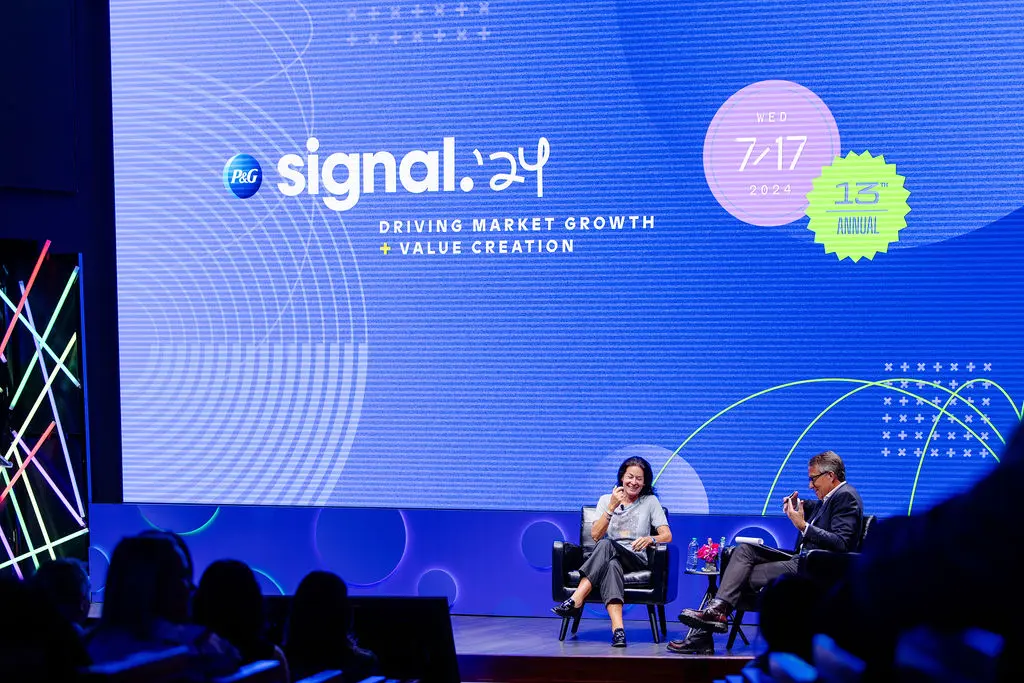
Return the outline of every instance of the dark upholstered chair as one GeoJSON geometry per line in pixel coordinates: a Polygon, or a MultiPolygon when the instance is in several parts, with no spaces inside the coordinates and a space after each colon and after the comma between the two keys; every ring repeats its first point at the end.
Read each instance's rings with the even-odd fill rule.
{"type": "Polygon", "coordinates": [[[824,587],[830,587],[836,584],[845,573],[863,546],[870,529],[877,519],[874,515],[863,517],[860,537],[860,541],[856,552],[850,553],[841,553],[825,550],[815,549],[802,552],[799,559],[799,573],[813,580],[824,587]]]}
{"type": "MultiPolygon", "coordinates": [[[[665,604],[675,599],[677,591],[677,573],[675,569],[675,548],[670,544],[659,544],[648,548],[648,569],[624,574],[624,604],[646,604],[654,642],[659,644],[662,637],[667,636],[665,604]]],[[[599,514],[596,507],[586,506],[581,510],[580,545],[556,540],[552,552],[552,599],[557,603],[569,598],[578,586],[581,578],[578,570],[597,544],[591,537],[591,528],[599,514]]],[[[579,616],[563,618],[558,640],[564,640],[571,618],[573,635],[577,633],[580,620],[579,616]]],[[[604,604],[596,587],[588,597],[587,602],[604,604]]],[[[652,528],[652,535],[657,532],[652,528]]]]}
{"type": "MultiPolygon", "coordinates": [[[[825,550],[815,549],[801,552],[798,562],[799,573],[824,586],[831,586],[841,577],[857,554],[856,552],[842,553],[825,550]]],[[[727,650],[732,648],[738,634],[744,643],[749,645],[749,641],[741,629],[744,613],[760,611],[759,602],[760,592],[748,588],[741,596],[736,606],[727,643],[727,650]]],[[[876,517],[872,515],[863,517],[857,550],[859,551],[876,517]]],[[[723,575],[734,547],[729,548],[722,554],[722,570],[723,575]]]]}

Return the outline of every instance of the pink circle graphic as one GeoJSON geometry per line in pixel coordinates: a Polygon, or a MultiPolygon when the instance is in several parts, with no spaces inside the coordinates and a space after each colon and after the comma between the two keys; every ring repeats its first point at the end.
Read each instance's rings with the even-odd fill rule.
{"type": "Polygon", "coordinates": [[[823,101],[807,88],[789,81],[767,80],[744,87],[729,98],[713,117],[705,138],[703,154],[704,170],[709,187],[717,200],[730,214],[743,221],[758,226],[781,226],[803,217],[807,206],[806,194],[812,189],[812,180],[841,153],[838,128],[833,116],[823,101]]]}

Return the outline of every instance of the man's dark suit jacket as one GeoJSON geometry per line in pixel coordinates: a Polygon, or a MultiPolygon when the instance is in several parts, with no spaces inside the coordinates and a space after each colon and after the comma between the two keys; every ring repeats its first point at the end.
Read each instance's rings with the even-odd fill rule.
{"type": "Polygon", "coordinates": [[[846,483],[833,492],[826,503],[816,499],[804,501],[804,511],[805,519],[810,525],[800,540],[797,550],[823,549],[839,552],[853,552],[859,549],[863,515],[863,505],[860,495],[851,484],[846,483]]]}

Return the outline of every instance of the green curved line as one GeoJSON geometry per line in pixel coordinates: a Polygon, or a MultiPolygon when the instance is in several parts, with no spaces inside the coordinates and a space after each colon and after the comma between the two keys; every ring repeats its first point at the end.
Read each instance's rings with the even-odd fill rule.
{"type": "Polygon", "coordinates": [[[979,382],[987,382],[998,389],[1004,396],[1010,404],[1011,408],[1015,411],[1019,421],[1024,417],[1024,404],[1022,404],[1022,410],[1018,411],[1011,397],[1000,384],[986,378],[976,378],[968,381],[962,386],[973,384],[979,382]]]}
{"type": "MultiPolygon", "coordinates": [[[[1008,401],[1012,410],[1016,413],[1015,405],[1012,399],[1003,388],[1002,386],[995,382],[986,378],[974,378],[959,386],[955,392],[936,384],[928,382],[927,384],[940,388],[949,395],[949,399],[940,410],[946,414],[944,408],[953,399],[957,398],[961,390],[966,386],[980,382],[987,382],[1001,391],[1008,401]]],[[[982,420],[989,426],[1005,446],[1006,440],[996,426],[988,420],[988,419],[980,409],[972,403],[967,403],[982,420]]],[[[995,452],[989,447],[989,452],[996,456],[995,452]]],[[[978,436],[971,430],[972,435],[976,437],[978,436]]],[[[963,423],[957,420],[961,425],[967,427],[963,423]]],[[[1017,414],[1019,420],[1021,414],[1017,414]]],[[[931,404],[934,407],[938,408],[938,406],[931,404]]]]}
{"type": "MultiPolygon", "coordinates": [[[[780,477],[793,452],[811,427],[834,407],[857,392],[876,386],[881,386],[912,397],[940,411],[939,415],[946,415],[954,418],[955,422],[972,434],[993,456],[998,463],[998,456],[993,449],[956,415],[945,410],[945,405],[941,407],[923,397],[901,388],[891,386],[891,382],[901,382],[905,381],[925,384],[949,393],[951,400],[959,394],[959,390],[954,392],[939,384],[923,380],[914,380],[906,378],[895,378],[868,383],[842,396],[824,410],[808,425],[787,454],[777,472],[766,498],[761,515],[765,515],[773,493],[780,477]]],[[[1005,444],[1005,439],[999,431],[975,405],[968,403],[971,408],[990,426],[1000,440],[1005,444]]],[[[966,383],[969,384],[984,381],[992,382],[983,378],[979,378],[966,383]]],[[[1011,408],[1015,405],[1011,401],[1011,408]]]]}
{"type": "Polygon", "coordinates": [[[254,572],[264,577],[274,585],[281,595],[285,595],[285,591],[281,584],[275,579],[267,572],[262,570],[255,567],[250,567],[254,572]]]}
{"type": "MultiPolygon", "coordinates": [[[[938,419],[933,424],[924,445],[922,454],[916,472],[909,502],[907,516],[911,515],[920,475],[925,458],[925,453],[936,430],[939,424],[938,419]]],[[[947,399],[942,408],[941,412],[946,413],[945,408],[952,401],[959,396],[961,391],[974,383],[987,381],[995,386],[995,383],[983,378],[976,378],[966,382],[958,387],[947,399]]],[[[988,418],[983,416],[986,423],[995,430],[994,426],[988,418]]],[[[993,455],[998,463],[999,459],[988,445],[984,444],[993,455]]],[[[1011,406],[1016,406],[1004,390],[1004,394],[1010,400],[1011,406]]],[[[976,437],[972,430],[968,430],[976,437]]],[[[1018,412],[1018,420],[1021,416],[1018,412]]]]}
{"type": "Polygon", "coordinates": [[[851,396],[859,392],[882,383],[871,383],[854,389],[837,399],[822,411],[808,424],[789,450],[778,470],[768,493],[762,511],[762,516],[766,515],[769,502],[783,470],[793,453],[804,437],[816,423],[836,406],[851,396]]]}
{"type": "Polygon", "coordinates": [[[199,527],[191,531],[179,533],[180,536],[186,537],[196,535],[204,531],[211,526],[220,514],[221,508],[217,507],[214,513],[209,520],[199,527]]]}
{"type": "MultiPolygon", "coordinates": [[[[901,376],[893,379],[871,382],[848,393],[838,399],[821,413],[809,424],[780,465],[765,499],[765,504],[761,511],[762,516],[768,513],[768,506],[775,491],[775,486],[785,467],[797,446],[812,426],[840,402],[861,390],[874,386],[881,386],[922,401],[939,412],[939,415],[945,415],[951,417],[955,423],[967,430],[988,450],[995,462],[999,462],[999,458],[990,445],[962,420],[945,410],[948,401],[942,407],[922,396],[898,387],[891,386],[891,382],[912,382],[925,384],[950,394],[949,399],[955,398],[959,391],[954,392],[939,384],[925,380],[912,380],[901,376]]],[[[968,403],[973,411],[979,415],[995,433],[999,440],[1006,443],[1006,439],[974,403],[968,403]]],[[[980,378],[968,382],[968,384],[988,381],[991,385],[996,383],[980,378]]],[[[1011,408],[1015,404],[1011,401],[1011,408]]]]}
{"type": "MultiPolygon", "coordinates": [[[[938,409],[944,414],[950,414],[924,398],[904,389],[893,387],[889,383],[896,381],[904,381],[922,383],[952,393],[947,387],[925,380],[910,378],[897,378],[872,382],[848,378],[814,378],[789,382],[764,389],[741,399],[721,410],[702,424],[688,436],[674,451],[659,470],[651,484],[656,484],[670,463],[692,439],[713,422],[726,413],[750,400],[783,389],[808,384],[835,382],[864,384],[870,386],[883,386],[898,393],[910,396],[938,409]]],[[[1009,401],[1013,410],[1020,416],[1012,399],[1000,385],[994,381],[980,378],[974,380],[969,380],[968,385],[977,381],[988,381],[999,389],[1009,401]]],[[[986,420],[1004,444],[1005,440],[993,424],[986,420]]],[[[963,424],[956,416],[951,416],[966,429],[976,436],[972,429],[963,424]]],[[[998,459],[991,447],[984,443],[987,449],[998,459]]],[[[980,415],[980,410],[972,404],[968,404],[980,415]]],[[[1024,412],[1024,403],[1021,410],[1024,412]]]]}
{"type": "MultiPolygon", "coordinates": [[[[199,527],[195,529],[183,532],[176,532],[178,536],[187,537],[192,536],[200,533],[204,531],[212,525],[219,515],[221,508],[217,507],[211,517],[199,527]]],[[[139,512],[143,519],[149,526],[155,530],[163,532],[170,531],[157,525],[146,517],[140,507],[139,512]]]]}
{"type": "MultiPolygon", "coordinates": [[[[955,392],[937,383],[919,379],[903,378],[898,378],[883,381],[888,382],[900,382],[905,381],[923,384],[945,392],[955,399],[964,386],[980,382],[987,382],[998,389],[1004,396],[1019,419],[1022,419],[1022,413],[1018,412],[1012,399],[1002,386],[995,381],[982,377],[969,380],[955,392]]],[[[995,425],[991,423],[980,409],[972,403],[966,403],[973,411],[987,423],[1002,443],[1006,443],[1005,438],[995,425]]],[[[900,393],[904,393],[916,399],[920,399],[925,403],[941,411],[945,414],[950,415],[936,404],[929,401],[923,397],[900,388],[888,387],[900,393]]],[[[952,416],[977,438],[976,434],[954,415],[952,416]]],[[[989,450],[995,457],[995,453],[990,447],[989,450]]],[[[1021,409],[1024,410],[1024,404],[1021,409]]]]}
{"type": "Polygon", "coordinates": [[[766,394],[789,387],[813,383],[822,383],[832,381],[843,381],[836,378],[818,378],[814,379],[799,380],[779,385],[762,390],[737,401],[717,413],[706,421],[686,438],[667,460],[654,478],[652,485],[656,483],[670,463],[686,445],[693,438],[719,417],[748,401],[766,394]]]}

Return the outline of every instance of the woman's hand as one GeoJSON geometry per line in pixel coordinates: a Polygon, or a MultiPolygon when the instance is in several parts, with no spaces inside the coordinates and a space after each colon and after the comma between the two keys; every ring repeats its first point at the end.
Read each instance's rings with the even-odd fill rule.
{"type": "Polygon", "coordinates": [[[638,552],[654,544],[654,538],[650,536],[644,536],[635,540],[632,544],[632,549],[638,552]]]}
{"type": "Polygon", "coordinates": [[[610,508],[614,510],[621,505],[625,505],[628,501],[625,492],[624,487],[618,486],[612,490],[610,508]]]}

